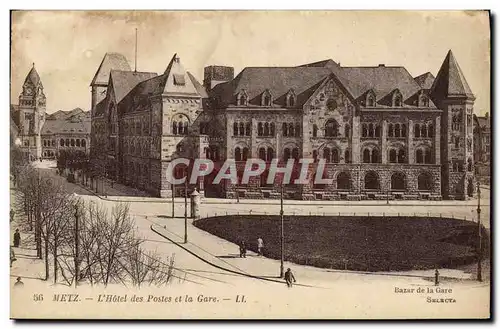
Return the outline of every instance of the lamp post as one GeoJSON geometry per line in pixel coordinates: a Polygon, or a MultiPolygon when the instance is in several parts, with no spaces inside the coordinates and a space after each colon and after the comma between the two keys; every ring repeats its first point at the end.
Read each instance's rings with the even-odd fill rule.
{"type": "Polygon", "coordinates": [[[478,261],[477,276],[477,280],[481,282],[482,280],[482,241],[481,224],[480,215],[481,211],[480,206],[480,183],[478,180],[477,184],[478,200],[477,214],[478,220],[478,261]]]}
{"type": "Polygon", "coordinates": [[[280,207],[281,205],[280,212],[280,222],[281,220],[280,231],[281,258],[280,267],[280,278],[284,278],[284,221],[283,200],[283,184],[281,185],[280,200],[280,207]]]}
{"type": "Polygon", "coordinates": [[[171,217],[174,218],[175,214],[174,210],[175,206],[174,201],[175,201],[174,197],[175,199],[175,186],[172,182],[171,186],[172,194],[171,204],[172,202],[172,213],[171,217]]]}
{"type": "Polygon", "coordinates": [[[184,242],[185,244],[188,242],[187,231],[187,196],[188,190],[187,192],[188,187],[187,180],[188,180],[187,175],[187,169],[186,167],[185,174],[185,184],[184,199],[185,203],[184,220],[184,242]]]}
{"type": "MultiPolygon", "coordinates": [[[[75,204],[75,215],[74,213],[75,219],[75,256],[74,260],[75,268],[75,289],[78,285],[79,275],[79,211],[79,207],[78,200],[75,204]]],[[[76,193],[72,194],[76,197],[76,193]]]]}

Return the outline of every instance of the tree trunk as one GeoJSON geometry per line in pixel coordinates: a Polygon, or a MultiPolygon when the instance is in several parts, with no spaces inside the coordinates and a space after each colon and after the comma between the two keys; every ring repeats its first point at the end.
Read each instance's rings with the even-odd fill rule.
{"type": "Polygon", "coordinates": [[[45,261],[45,280],[48,280],[50,275],[49,258],[49,248],[48,233],[45,240],[45,261]]]}
{"type": "Polygon", "coordinates": [[[38,212],[38,210],[35,216],[35,237],[36,243],[37,257],[40,259],[42,259],[42,246],[41,229],[40,216],[38,212]]]}
{"type": "Polygon", "coordinates": [[[57,284],[57,269],[58,271],[57,262],[57,248],[58,244],[57,239],[56,237],[54,240],[53,261],[54,259],[54,284],[57,284]]]}

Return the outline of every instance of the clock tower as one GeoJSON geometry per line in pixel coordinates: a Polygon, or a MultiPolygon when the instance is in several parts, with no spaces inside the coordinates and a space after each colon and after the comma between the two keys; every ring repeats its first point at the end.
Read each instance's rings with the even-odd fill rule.
{"type": "Polygon", "coordinates": [[[19,130],[19,136],[21,139],[21,147],[35,158],[40,158],[42,153],[41,140],[41,129],[45,121],[46,101],[42,83],[33,63],[33,66],[29,72],[24,82],[21,93],[19,97],[19,110],[18,114],[19,130]]]}

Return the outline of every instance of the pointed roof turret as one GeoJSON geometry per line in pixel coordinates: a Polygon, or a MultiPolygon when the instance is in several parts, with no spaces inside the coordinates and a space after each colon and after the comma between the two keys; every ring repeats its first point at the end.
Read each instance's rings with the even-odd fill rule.
{"type": "Polygon", "coordinates": [[[447,98],[465,98],[474,100],[475,98],[459,66],[451,50],[450,49],[443,63],[431,88],[431,94],[433,98],[443,100],[447,98]]]}
{"type": "Polygon", "coordinates": [[[102,85],[107,86],[109,79],[110,71],[112,70],[131,71],[130,66],[125,56],[119,53],[106,53],[90,85],[102,85]]]}
{"type": "Polygon", "coordinates": [[[38,86],[39,82],[41,85],[41,80],[38,73],[35,68],[35,64],[33,62],[33,65],[31,69],[26,77],[24,84],[25,82],[25,84],[29,82],[33,84],[35,87],[38,86]]]}
{"type": "Polygon", "coordinates": [[[172,94],[184,94],[199,95],[198,91],[185,70],[181,63],[178,55],[174,54],[163,75],[163,81],[162,85],[163,89],[162,93],[165,94],[169,93],[172,94]]]}

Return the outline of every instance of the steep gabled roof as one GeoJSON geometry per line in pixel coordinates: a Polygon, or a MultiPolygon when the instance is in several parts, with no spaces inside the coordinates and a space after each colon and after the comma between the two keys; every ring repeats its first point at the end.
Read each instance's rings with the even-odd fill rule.
{"type": "Polygon", "coordinates": [[[197,95],[199,94],[194,84],[190,78],[186,77],[187,73],[180,61],[180,59],[175,53],[163,75],[164,77],[164,81],[162,81],[163,91],[162,89],[162,94],[178,94],[197,95]]]}
{"type": "Polygon", "coordinates": [[[109,81],[110,71],[112,70],[131,71],[130,66],[125,56],[119,53],[106,53],[90,85],[107,85],[109,81]]]}
{"type": "Polygon", "coordinates": [[[435,79],[435,77],[430,72],[427,72],[414,78],[415,81],[419,84],[422,89],[430,89],[435,79]]]}
{"type": "Polygon", "coordinates": [[[119,103],[135,86],[141,82],[152,78],[158,75],[157,73],[147,72],[121,71],[115,70],[111,70],[110,77],[110,85],[112,85],[116,103],[119,103]]]}
{"type": "MultiPolygon", "coordinates": [[[[274,100],[281,99],[291,88],[297,96],[297,102],[299,99],[306,100],[299,96],[315,85],[322,81],[332,73],[328,68],[320,67],[247,67],[240,72],[234,79],[228,82],[222,83],[214,87],[211,94],[217,94],[221,103],[225,105],[235,104],[237,94],[244,90],[248,97],[249,103],[259,103],[261,94],[267,89],[273,95],[274,100]]],[[[302,106],[300,103],[296,106],[302,106]]]]}
{"type": "Polygon", "coordinates": [[[374,91],[377,96],[377,100],[382,98],[390,94],[396,89],[400,91],[404,100],[405,100],[415,94],[421,88],[405,68],[398,66],[381,66],[367,67],[342,67],[346,78],[351,84],[351,90],[355,99],[361,96],[371,89],[374,91]]]}
{"type": "Polygon", "coordinates": [[[188,71],[186,72],[198,93],[203,98],[207,98],[208,96],[208,95],[205,88],[204,88],[202,84],[200,84],[196,78],[189,72],[188,71]]]}
{"type": "Polygon", "coordinates": [[[35,68],[34,63],[33,66],[29,72],[25,79],[24,84],[28,83],[32,83],[35,86],[39,86],[37,85],[41,84],[41,80],[39,75],[35,68]]]}
{"type": "Polygon", "coordinates": [[[433,98],[444,99],[451,97],[456,97],[472,99],[475,98],[459,66],[451,50],[450,49],[443,63],[431,88],[431,93],[433,98]]]}

